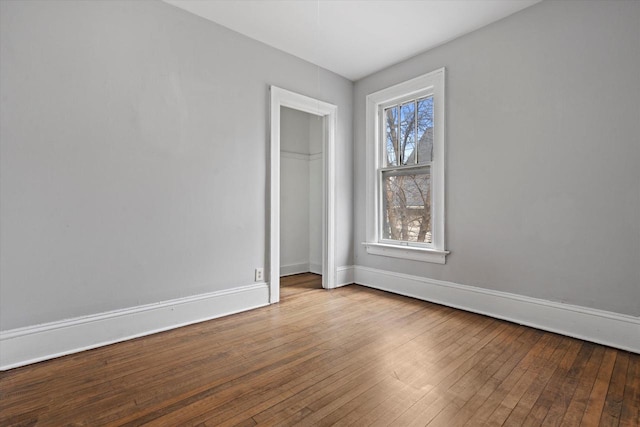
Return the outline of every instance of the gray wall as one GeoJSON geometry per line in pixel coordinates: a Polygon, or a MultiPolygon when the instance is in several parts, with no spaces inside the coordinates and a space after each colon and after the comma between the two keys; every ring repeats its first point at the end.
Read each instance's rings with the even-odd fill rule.
{"type": "Polygon", "coordinates": [[[627,314],[640,316],[640,74],[640,1],[545,1],[499,22],[356,82],[354,98],[355,170],[355,263],[361,265],[627,314]],[[444,266],[368,255],[359,243],[365,241],[365,98],[368,94],[444,66],[447,70],[447,105],[446,218],[447,248],[452,251],[444,266]]]}
{"type": "Polygon", "coordinates": [[[0,13],[0,117],[0,192],[0,326],[3,330],[251,284],[255,267],[267,266],[266,254],[269,85],[275,85],[338,105],[337,178],[339,203],[337,217],[337,265],[352,265],[352,205],[343,201],[352,199],[352,82],[276,50],[159,1],[2,1],[0,13]]]}

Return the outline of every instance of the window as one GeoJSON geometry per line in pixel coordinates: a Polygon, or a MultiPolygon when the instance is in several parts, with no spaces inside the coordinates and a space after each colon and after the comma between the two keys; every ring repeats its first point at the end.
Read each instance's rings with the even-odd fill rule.
{"type": "Polygon", "coordinates": [[[367,157],[368,161],[367,188],[367,240],[364,244],[370,254],[388,256],[429,262],[444,263],[447,252],[444,245],[444,68],[367,96],[367,157]]]}

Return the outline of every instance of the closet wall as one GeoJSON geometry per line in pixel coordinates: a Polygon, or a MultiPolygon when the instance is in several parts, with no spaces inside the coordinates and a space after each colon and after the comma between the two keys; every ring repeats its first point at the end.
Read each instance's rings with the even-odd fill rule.
{"type": "Polygon", "coordinates": [[[283,107],[281,113],[281,197],[280,272],[282,276],[311,271],[320,274],[322,270],[322,157],[323,119],[307,113],[283,107]]]}

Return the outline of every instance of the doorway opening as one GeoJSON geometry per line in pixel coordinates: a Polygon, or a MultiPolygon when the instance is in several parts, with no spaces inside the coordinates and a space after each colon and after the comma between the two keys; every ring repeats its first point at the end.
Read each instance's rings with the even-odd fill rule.
{"type": "Polygon", "coordinates": [[[322,180],[324,117],[282,106],[280,111],[281,115],[280,128],[280,260],[281,296],[286,286],[288,294],[300,288],[322,288],[321,276],[322,272],[322,180]]]}
{"type": "MultiPolygon", "coordinates": [[[[270,303],[279,302],[281,268],[285,274],[301,267],[305,262],[289,264],[282,263],[283,257],[289,257],[289,253],[282,253],[281,240],[291,234],[288,229],[283,235],[281,227],[281,218],[290,214],[284,210],[286,203],[282,204],[281,178],[283,170],[287,173],[290,165],[281,160],[281,150],[292,152],[291,141],[286,140],[288,129],[282,129],[283,109],[284,116],[305,113],[312,116],[307,123],[319,126],[320,139],[314,142],[315,149],[321,148],[321,153],[315,153],[318,161],[316,165],[320,170],[315,179],[321,179],[321,195],[313,201],[309,200],[311,212],[311,203],[315,203],[315,218],[320,218],[319,236],[321,247],[321,263],[319,267],[309,256],[308,271],[317,270],[322,276],[322,287],[327,289],[334,288],[336,279],[335,256],[335,163],[334,152],[337,111],[337,106],[322,101],[272,86],[271,91],[271,121],[270,184],[269,257],[269,277],[270,303]]],[[[309,244],[309,255],[313,252],[316,261],[319,243],[312,248],[309,244]]],[[[300,182],[291,184],[299,194],[304,185],[300,182]]],[[[311,145],[308,153],[297,153],[311,160],[311,145]]],[[[297,215],[298,219],[304,219],[304,215],[297,215]]],[[[294,224],[282,224],[285,228],[294,224]]],[[[296,157],[294,152],[287,157],[296,157]]],[[[309,175],[309,181],[313,178],[309,175]]]]}

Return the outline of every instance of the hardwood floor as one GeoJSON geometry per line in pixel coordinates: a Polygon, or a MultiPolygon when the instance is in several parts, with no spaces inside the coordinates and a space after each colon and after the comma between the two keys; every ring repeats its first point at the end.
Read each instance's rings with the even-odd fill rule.
{"type": "Polygon", "coordinates": [[[275,305],[0,373],[0,426],[52,425],[249,426],[257,425],[456,426],[602,425],[639,426],[640,355],[634,354],[474,314],[353,285],[330,291],[320,289],[320,276],[305,274],[282,278],[282,303],[275,305]]]}

